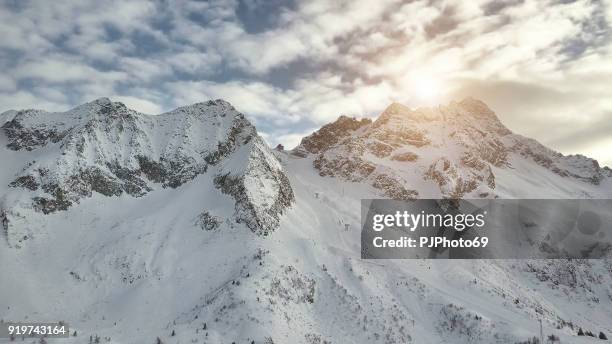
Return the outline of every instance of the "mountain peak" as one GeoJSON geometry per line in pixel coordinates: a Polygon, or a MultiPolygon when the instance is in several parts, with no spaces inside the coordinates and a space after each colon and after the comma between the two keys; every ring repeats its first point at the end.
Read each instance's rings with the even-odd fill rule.
{"type": "Polygon", "coordinates": [[[377,122],[386,123],[390,118],[405,119],[420,121],[449,120],[448,114],[458,114],[471,116],[477,118],[497,118],[494,112],[489,108],[485,102],[472,97],[468,97],[458,101],[452,101],[446,105],[440,105],[432,107],[421,107],[412,109],[400,103],[394,102],[387,107],[381,114],[377,122]]]}
{"type": "Polygon", "coordinates": [[[84,103],[84,104],[76,106],[74,109],[92,108],[96,109],[113,107],[117,106],[126,107],[123,103],[119,102],[113,102],[110,98],[106,97],[101,97],[92,101],[84,103]]]}
{"type": "Polygon", "coordinates": [[[421,107],[414,110],[400,103],[394,102],[387,107],[380,115],[374,123],[374,127],[379,127],[387,123],[394,123],[399,122],[403,123],[407,121],[426,122],[431,121],[442,120],[443,116],[439,108],[421,107]]]}
{"type": "Polygon", "coordinates": [[[111,101],[108,97],[100,97],[89,103],[94,103],[102,105],[108,105],[112,102],[111,101]]]}
{"type": "Polygon", "coordinates": [[[244,115],[236,110],[231,103],[222,99],[216,99],[203,102],[200,102],[178,108],[169,112],[162,114],[162,116],[167,114],[180,115],[184,115],[195,120],[207,120],[215,118],[225,122],[231,121],[235,119],[244,119],[244,115]]]}
{"type": "Polygon", "coordinates": [[[394,114],[399,113],[412,112],[412,110],[406,106],[402,104],[397,102],[393,102],[384,110],[382,114],[394,114]]]}
{"type": "Polygon", "coordinates": [[[486,103],[480,100],[471,97],[467,97],[459,102],[458,105],[462,108],[468,112],[473,115],[492,116],[496,117],[494,112],[490,109],[486,103]]]}
{"type": "Polygon", "coordinates": [[[118,102],[114,102],[110,99],[106,97],[102,97],[92,101],[79,105],[65,112],[55,113],[63,117],[67,115],[74,118],[77,123],[83,120],[97,120],[108,117],[115,118],[130,116],[139,113],[136,111],[128,108],[124,103],[118,102]]]}
{"type": "Polygon", "coordinates": [[[210,100],[202,102],[198,102],[190,105],[185,106],[185,108],[203,108],[218,107],[229,110],[235,110],[231,103],[223,99],[216,99],[214,100],[210,100]]]}

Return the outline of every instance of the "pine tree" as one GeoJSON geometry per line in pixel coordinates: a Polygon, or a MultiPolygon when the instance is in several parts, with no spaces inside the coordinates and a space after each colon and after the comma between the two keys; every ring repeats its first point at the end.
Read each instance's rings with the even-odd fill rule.
{"type": "Polygon", "coordinates": [[[600,332],[599,335],[599,339],[606,340],[608,339],[606,335],[602,332],[600,332]]]}
{"type": "Polygon", "coordinates": [[[578,335],[579,336],[584,336],[584,333],[582,328],[579,328],[578,335]]]}
{"type": "Polygon", "coordinates": [[[174,329],[171,334],[171,336],[175,336],[176,334],[174,329]]]}

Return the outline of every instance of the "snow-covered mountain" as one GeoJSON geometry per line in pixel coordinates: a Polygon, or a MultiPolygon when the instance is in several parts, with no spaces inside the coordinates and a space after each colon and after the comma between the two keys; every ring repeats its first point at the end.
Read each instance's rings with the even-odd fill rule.
{"type": "Polygon", "coordinates": [[[343,117],[305,138],[296,150],[271,151],[246,118],[223,100],[195,104],[156,116],[143,115],[107,99],[100,99],[60,114],[34,110],[4,112],[0,117],[0,214],[4,239],[0,251],[0,319],[15,321],[67,321],[78,333],[65,342],[84,343],[92,335],[116,343],[172,343],[519,343],[538,335],[541,318],[545,334],[559,336],[563,342],[592,343],[594,338],[577,335],[578,329],[612,335],[612,260],[499,261],[360,260],[360,198],[426,198],[449,197],[478,198],[611,198],[612,172],[583,156],[565,156],[509,131],[483,102],[469,99],[434,108],[412,110],[394,103],[374,121],[343,117]]]}
{"type": "Polygon", "coordinates": [[[580,155],[564,156],[547,148],[533,140],[514,134],[503,125],[492,111],[483,102],[469,98],[443,106],[412,110],[400,104],[391,104],[373,123],[368,119],[357,120],[343,116],[302,140],[301,144],[295,149],[294,155],[314,157],[314,166],[321,176],[337,177],[356,182],[366,183],[381,191],[384,196],[397,199],[424,198],[490,198],[494,197],[511,198],[608,198],[611,189],[600,184],[609,185],[612,172],[608,167],[601,168],[597,161],[580,155]]]}
{"type": "MultiPolygon", "coordinates": [[[[147,116],[126,108],[122,103],[114,103],[105,97],[63,113],[51,113],[35,110],[17,111],[3,126],[7,148],[15,153],[7,153],[6,161],[13,159],[12,165],[4,168],[10,179],[8,186],[13,190],[26,191],[26,197],[20,192],[7,192],[2,199],[7,225],[6,232],[9,245],[19,245],[31,235],[23,229],[32,231],[31,225],[22,225],[19,221],[29,212],[48,214],[65,210],[95,193],[109,197],[127,195],[138,198],[158,189],[169,188],[176,189],[203,174],[211,176],[214,186],[222,192],[233,197],[236,203],[234,217],[258,234],[266,235],[275,228],[283,211],[293,200],[293,195],[287,178],[254,127],[228,103],[220,100],[180,108],[158,116],[147,116]]],[[[203,210],[202,217],[212,221],[216,217],[203,210]]]]}

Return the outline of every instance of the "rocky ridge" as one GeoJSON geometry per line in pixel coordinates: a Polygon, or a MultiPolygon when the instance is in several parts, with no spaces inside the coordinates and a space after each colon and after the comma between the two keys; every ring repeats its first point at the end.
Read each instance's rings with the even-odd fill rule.
{"type": "Polygon", "coordinates": [[[595,160],[580,156],[564,156],[547,148],[535,141],[513,133],[502,124],[494,113],[484,102],[470,98],[443,106],[412,110],[400,104],[393,103],[373,122],[367,119],[360,120],[343,116],[302,140],[301,144],[292,153],[300,157],[312,157],[314,166],[321,176],[332,176],[355,182],[366,182],[378,189],[383,197],[410,199],[419,197],[419,189],[410,185],[430,184],[436,192],[429,191],[428,197],[441,197],[456,198],[469,197],[482,198],[497,197],[495,169],[513,169],[513,156],[520,156],[562,177],[571,178],[595,185],[612,175],[608,168],[601,168],[595,160]],[[416,177],[411,173],[402,173],[402,170],[418,171],[416,177]]]}
{"type": "Polygon", "coordinates": [[[1,127],[8,140],[6,147],[28,158],[29,162],[19,170],[9,184],[11,188],[27,191],[27,198],[15,198],[10,194],[2,198],[4,217],[9,224],[11,216],[18,216],[18,207],[26,207],[47,214],[65,210],[95,193],[110,197],[117,197],[126,194],[132,197],[142,197],[157,189],[178,188],[201,175],[211,175],[220,190],[232,196],[236,202],[236,219],[258,234],[267,234],[277,226],[280,214],[293,202],[293,193],[282,168],[256,130],[244,116],[223,100],[215,100],[184,107],[156,116],[146,115],[127,108],[124,104],[102,98],[62,113],[49,113],[38,110],[16,111],[1,127]]]}

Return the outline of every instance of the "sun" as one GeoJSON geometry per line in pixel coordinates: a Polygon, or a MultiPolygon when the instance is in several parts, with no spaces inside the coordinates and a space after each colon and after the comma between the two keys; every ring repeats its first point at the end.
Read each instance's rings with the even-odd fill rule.
{"type": "Polygon", "coordinates": [[[414,94],[422,101],[428,102],[432,102],[438,99],[441,93],[441,87],[440,83],[436,80],[430,77],[424,76],[420,76],[413,79],[412,86],[414,94]]]}

